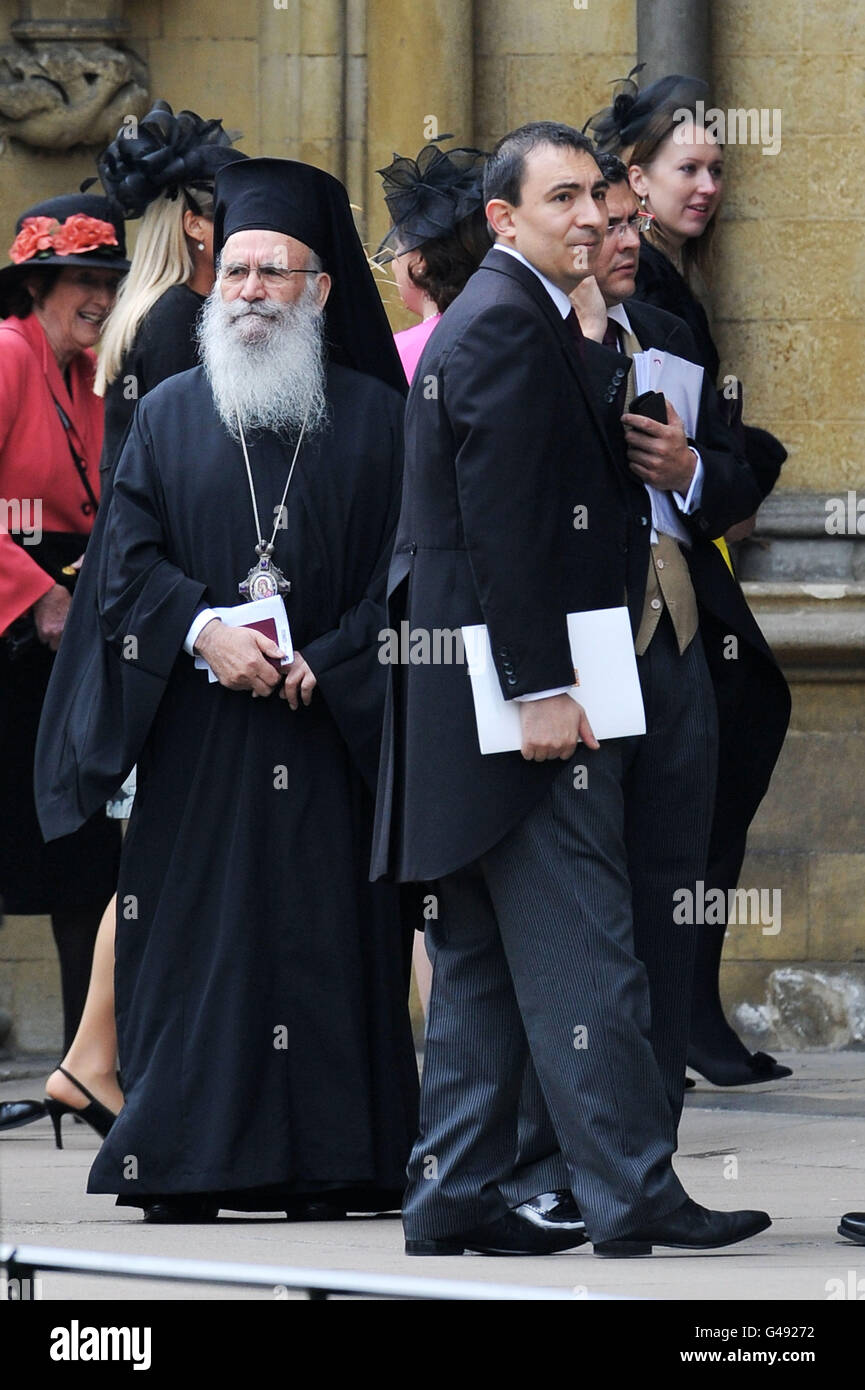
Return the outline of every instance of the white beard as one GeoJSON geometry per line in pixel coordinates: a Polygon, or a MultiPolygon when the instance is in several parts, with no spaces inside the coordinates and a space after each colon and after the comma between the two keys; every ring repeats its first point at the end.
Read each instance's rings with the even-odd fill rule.
{"type": "Polygon", "coordinates": [[[217,284],[209,296],[199,318],[198,337],[202,360],[218,413],[229,434],[238,439],[237,410],[244,429],[297,433],[306,419],[306,436],[313,435],[324,423],[326,412],[324,353],[323,348],[324,318],[309,285],[296,303],[284,304],[268,300],[223,302],[217,284]]]}

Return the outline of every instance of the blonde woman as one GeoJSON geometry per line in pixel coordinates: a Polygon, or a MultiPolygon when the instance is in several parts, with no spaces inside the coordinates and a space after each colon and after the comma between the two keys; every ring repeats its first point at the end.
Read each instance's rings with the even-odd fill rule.
{"type": "Polygon", "coordinates": [[[245,156],[233,148],[219,120],[207,121],[187,110],[174,115],[168,104],[159,100],[139,125],[137,138],[129,139],[121,132],[98,164],[102,185],[128,218],[142,217],[130,273],[123,284],[104,333],[94,390],[105,399],[105,437],[100,467],[103,473],[111,470],[137,401],[164,379],[198,365],[194,330],[201,306],[215,282],[212,245],[213,180],[217,167],[245,156]]]}

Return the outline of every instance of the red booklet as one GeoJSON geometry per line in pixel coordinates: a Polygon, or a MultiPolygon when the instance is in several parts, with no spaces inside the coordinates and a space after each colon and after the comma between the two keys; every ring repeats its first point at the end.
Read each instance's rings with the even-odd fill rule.
{"type": "MultiPolygon", "coordinates": [[[[274,618],[270,617],[246,622],[238,625],[254,629],[279,645],[279,638],[277,632],[277,625],[274,618]]],[[[286,666],[291,663],[291,657],[279,659],[265,654],[265,658],[279,673],[284,673],[286,666]]]]}
{"type": "MultiPolygon", "coordinates": [[[[283,661],[273,657],[266,658],[278,672],[283,673],[294,657],[290,628],[284,601],[281,595],[240,604],[230,607],[213,609],[214,614],[229,626],[253,628],[276,643],[284,654],[283,661]]],[[[202,656],[196,654],[195,664],[198,669],[207,669],[210,683],[218,680],[202,656]]]]}

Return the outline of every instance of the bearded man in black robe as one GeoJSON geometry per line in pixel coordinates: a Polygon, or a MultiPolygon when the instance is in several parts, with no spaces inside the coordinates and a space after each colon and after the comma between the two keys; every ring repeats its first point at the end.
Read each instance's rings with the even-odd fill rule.
{"type": "Polygon", "coordinates": [[[88,1189],[143,1208],[149,1220],[207,1220],[221,1209],[273,1211],[309,1220],[399,1207],[416,1120],[416,1070],[407,1006],[408,934],[401,927],[397,889],[366,881],[385,678],[377,651],[386,571],[399,504],[402,426],[401,369],[341,183],[319,170],[292,161],[261,159],[226,167],[216,179],[215,247],[220,271],[201,323],[202,366],[163,382],[138,405],[75,600],[74,635],[55,678],[41,749],[40,802],[45,833],[58,833],[138,762],[138,783],[118,884],[116,991],[119,1052],[126,1102],[93,1165],[88,1189]],[[295,659],[280,669],[281,647],[256,629],[228,626],[212,610],[241,604],[239,587],[252,569],[254,596],[282,578],[295,659]]]}

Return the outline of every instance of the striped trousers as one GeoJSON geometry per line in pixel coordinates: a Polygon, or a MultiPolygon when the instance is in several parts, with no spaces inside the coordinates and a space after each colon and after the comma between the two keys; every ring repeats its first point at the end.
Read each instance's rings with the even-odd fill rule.
{"type": "Polygon", "coordinates": [[[676,1209],[687,1196],[672,1168],[683,1089],[696,926],[673,922],[674,891],[690,887],[704,874],[713,802],[717,744],[714,697],[699,634],[681,657],[666,613],[646,654],[638,660],[647,719],[647,735],[578,750],[531,813],[478,862],[439,881],[439,919],[427,925],[433,972],[421,1093],[420,1133],[409,1163],[403,1221],[408,1239],[454,1235],[491,1219],[535,1193],[568,1186],[575,1194],[592,1241],[613,1239],[676,1209]]]}

